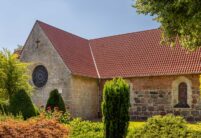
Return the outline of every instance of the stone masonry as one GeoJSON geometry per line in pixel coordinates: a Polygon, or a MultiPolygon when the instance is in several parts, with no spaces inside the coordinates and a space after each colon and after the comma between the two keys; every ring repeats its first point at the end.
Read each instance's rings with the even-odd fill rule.
{"type": "Polygon", "coordinates": [[[199,84],[199,75],[186,75],[184,76],[171,76],[155,77],[151,77],[135,78],[129,79],[131,86],[131,108],[130,110],[131,118],[135,120],[144,120],[154,115],[164,115],[172,113],[170,114],[180,115],[184,117],[189,121],[201,121],[201,111],[200,100],[199,95],[200,97],[199,84]],[[175,97],[177,91],[173,90],[178,89],[178,85],[173,85],[173,81],[180,79],[182,78],[184,79],[180,81],[182,82],[186,82],[187,83],[192,82],[192,86],[187,86],[191,88],[189,88],[188,93],[192,90],[192,94],[188,95],[188,99],[192,99],[187,101],[190,106],[190,108],[174,108],[175,103],[174,102],[175,98],[177,101],[178,97],[175,97]],[[189,82],[187,81],[185,80],[189,80],[189,82]]]}

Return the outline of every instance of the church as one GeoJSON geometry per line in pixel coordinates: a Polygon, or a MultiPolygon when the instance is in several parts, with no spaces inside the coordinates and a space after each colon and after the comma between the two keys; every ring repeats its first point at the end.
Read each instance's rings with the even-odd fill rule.
{"type": "Polygon", "coordinates": [[[123,77],[130,85],[130,103],[131,101],[130,114],[132,120],[143,120],[154,115],[164,115],[170,113],[183,116],[190,121],[201,121],[200,83],[199,78],[201,71],[201,50],[199,49],[193,52],[189,52],[184,49],[177,43],[174,48],[160,45],[161,33],[160,29],[156,29],[106,37],[88,40],[62,30],[37,20],[26,41],[19,60],[30,63],[29,72],[32,77],[30,81],[34,88],[32,99],[37,106],[45,106],[50,92],[54,89],[58,89],[64,100],[66,107],[73,117],[81,117],[84,119],[95,119],[101,116],[101,106],[103,86],[106,81],[116,77],[123,77]]]}

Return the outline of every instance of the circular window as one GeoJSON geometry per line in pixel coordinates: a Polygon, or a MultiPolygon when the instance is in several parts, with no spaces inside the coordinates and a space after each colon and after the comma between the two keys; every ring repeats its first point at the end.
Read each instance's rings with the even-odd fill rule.
{"type": "Polygon", "coordinates": [[[40,87],[39,88],[44,86],[47,82],[48,78],[48,74],[47,70],[44,66],[40,65],[36,67],[33,72],[32,77],[33,82],[36,87],[40,87]]]}

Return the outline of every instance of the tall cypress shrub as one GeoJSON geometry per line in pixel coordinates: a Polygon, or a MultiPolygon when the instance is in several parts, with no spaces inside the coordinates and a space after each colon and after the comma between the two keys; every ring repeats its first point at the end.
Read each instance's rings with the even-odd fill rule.
{"type": "Polygon", "coordinates": [[[103,93],[102,111],[103,117],[104,127],[105,133],[105,137],[108,138],[125,138],[126,136],[127,131],[130,117],[129,117],[130,97],[130,89],[128,84],[121,78],[117,78],[110,81],[107,81],[104,86],[103,93]]]}
{"type": "Polygon", "coordinates": [[[66,112],[65,105],[63,99],[61,95],[58,91],[59,90],[55,89],[54,90],[50,92],[50,95],[47,102],[46,106],[46,110],[50,107],[52,111],[53,111],[56,106],[60,111],[66,112]]]}
{"type": "Polygon", "coordinates": [[[16,115],[22,114],[22,115],[24,119],[28,119],[29,118],[37,115],[37,113],[32,102],[30,97],[24,89],[19,90],[18,92],[14,93],[9,102],[10,102],[9,109],[9,113],[10,111],[13,115],[17,116],[16,115]]]}

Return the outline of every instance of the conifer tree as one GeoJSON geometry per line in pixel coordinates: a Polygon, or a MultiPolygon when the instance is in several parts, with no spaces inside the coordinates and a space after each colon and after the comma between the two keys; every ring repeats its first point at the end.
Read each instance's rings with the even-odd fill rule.
{"type": "Polygon", "coordinates": [[[105,137],[108,138],[125,138],[126,136],[128,126],[129,122],[129,117],[130,97],[130,89],[128,84],[121,78],[117,78],[110,81],[107,81],[104,86],[103,95],[102,110],[104,126],[105,133],[105,137]]]}
{"type": "Polygon", "coordinates": [[[60,111],[63,111],[63,113],[66,112],[65,105],[63,99],[61,95],[58,91],[57,89],[56,89],[52,91],[51,90],[50,95],[48,99],[46,106],[46,110],[50,107],[52,111],[53,111],[56,106],[60,111]]]}
{"type": "Polygon", "coordinates": [[[9,111],[10,112],[14,115],[16,116],[17,115],[22,114],[22,115],[24,119],[28,119],[29,118],[37,115],[37,111],[35,109],[30,97],[25,90],[22,89],[17,92],[15,92],[12,96],[10,100],[9,111]]]}

